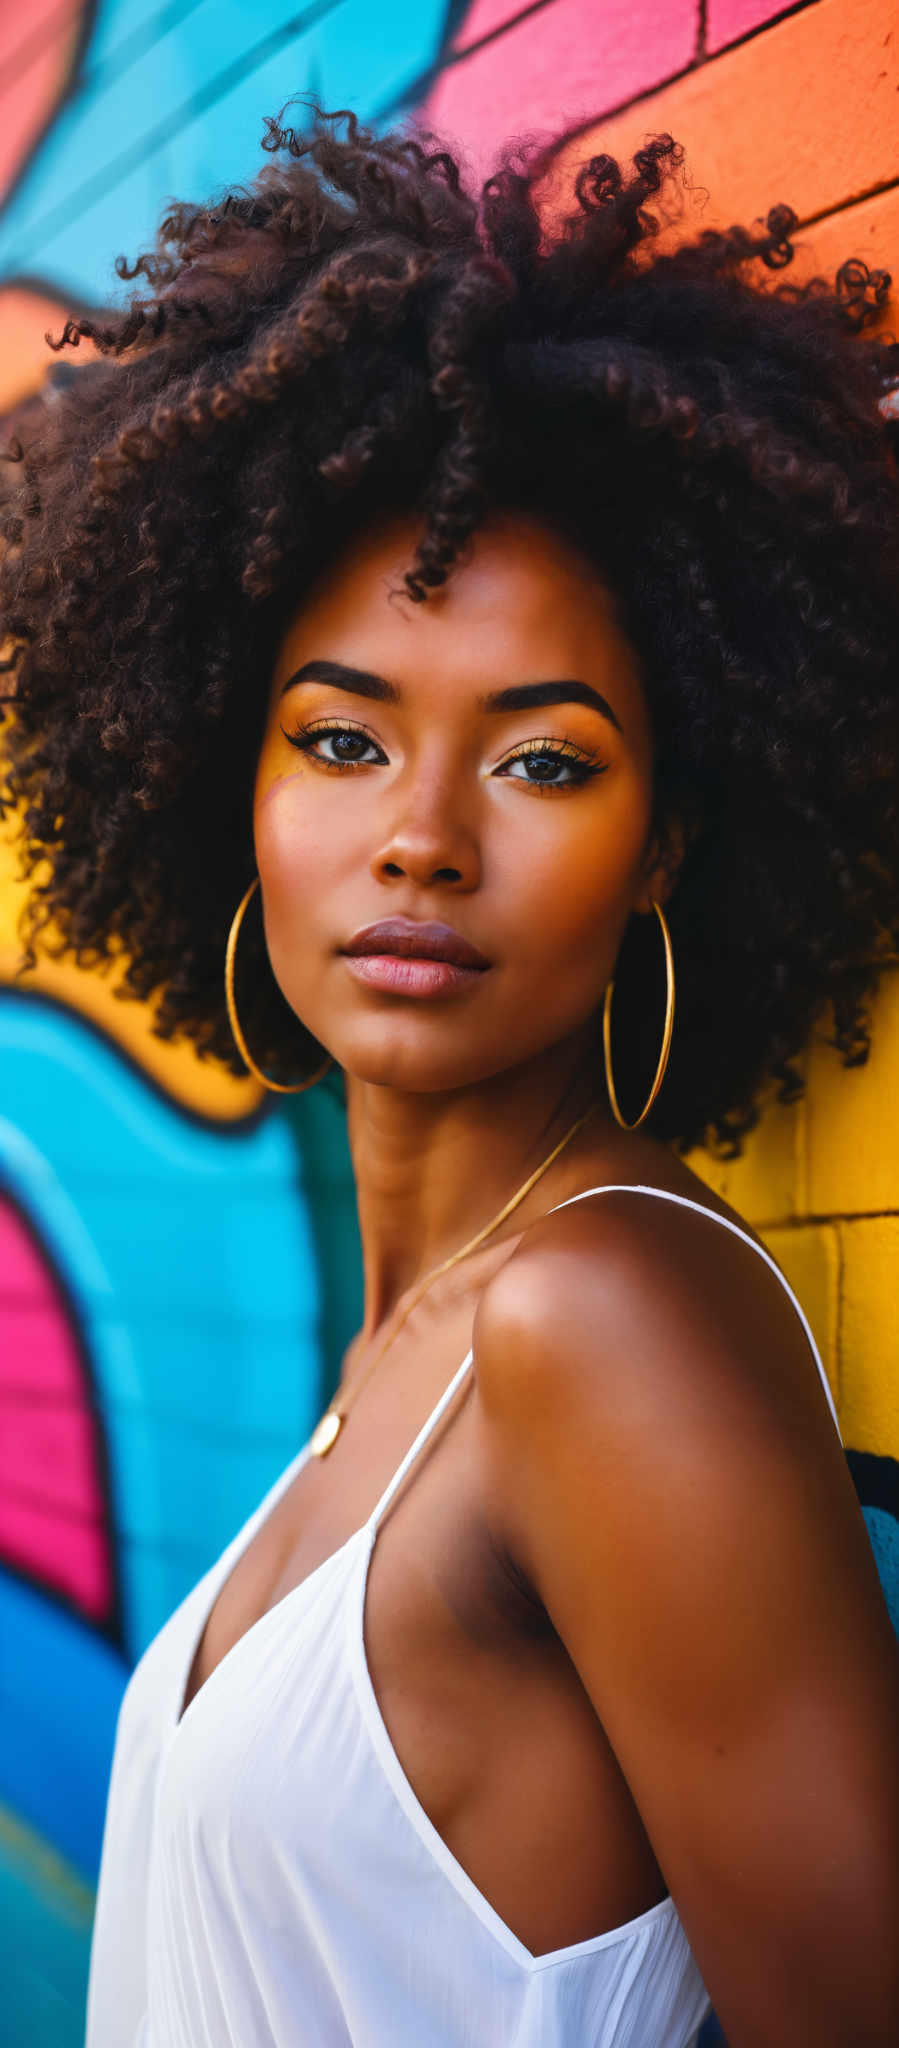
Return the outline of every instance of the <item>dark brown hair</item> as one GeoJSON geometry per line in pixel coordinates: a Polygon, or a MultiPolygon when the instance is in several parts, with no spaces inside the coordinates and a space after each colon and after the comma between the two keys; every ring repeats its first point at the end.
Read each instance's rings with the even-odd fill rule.
{"type": "MultiPolygon", "coordinates": [[[[476,197],[448,152],[402,135],[371,136],[350,115],[314,116],[308,133],[268,123],[270,162],[249,189],[170,212],[151,251],[119,269],[136,287],[124,310],[67,324],[64,343],[90,337],[100,354],[43,403],[4,506],[0,596],[14,698],[5,751],[5,801],[23,812],[25,858],[34,876],[25,939],[31,944],[50,920],[84,963],[125,950],[131,993],[156,999],[156,1025],[239,1068],[225,1018],[221,962],[232,913],[252,873],[251,774],[279,635],[314,575],[352,532],[390,505],[419,511],[424,533],[405,586],[419,602],[445,579],[487,507],[500,502],[541,514],[584,548],[617,590],[644,671],[657,748],[657,818],[686,818],[691,842],[669,909],[678,976],[676,1040],[652,1128],[685,1146],[707,1134],[732,1147],[753,1121],[766,1082],[797,1093],[796,1059],[820,1018],[849,1063],[866,1056],[866,1008],[885,955],[897,942],[897,667],[899,576],[896,475],[880,400],[899,370],[895,345],[858,335],[890,280],[850,261],[831,285],[785,280],[795,218],[779,205],[757,231],[707,232],[672,251],[656,248],[649,204],[678,173],[683,152],[667,135],[649,142],[627,170],[598,155],[578,175],[570,217],[547,229],[534,203],[538,164],[512,154],[476,197]]],[[[654,982],[655,921],[633,920],[620,970],[622,1096],[639,1101],[653,1067],[661,1017],[654,982]]],[[[258,1058],[295,1067],[303,1033],[271,1022],[261,997],[245,1024],[258,1058]]]]}

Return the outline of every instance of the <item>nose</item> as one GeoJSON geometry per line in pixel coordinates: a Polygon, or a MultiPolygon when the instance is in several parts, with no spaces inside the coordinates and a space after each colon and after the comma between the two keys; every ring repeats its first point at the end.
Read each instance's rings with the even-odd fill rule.
{"type": "Polygon", "coordinates": [[[474,889],[480,880],[481,860],[477,837],[470,822],[463,819],[458,789],[454,792],[447,778],[432,774],[425,776],[419,773],[403,794],[398,787],[392,793],[392,808],[387,833],[372,857],[372,873],[380,880],[405,877],[423,888],[439,882],[455,885],[456,889],[474,889]]]}

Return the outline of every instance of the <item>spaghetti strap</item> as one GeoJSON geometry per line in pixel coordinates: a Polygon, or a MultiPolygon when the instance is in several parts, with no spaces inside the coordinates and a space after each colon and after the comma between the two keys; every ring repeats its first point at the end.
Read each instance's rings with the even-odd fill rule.
{"type": "MultiPolygon", "coordinates": [[[[773,1257],[741,1227],[695,1200],[652,1185],[623,1183],[603,1185],[582,1190],[546,1212],[550,1214],[592,1195],[621,1192],[647,1195],[666,1200],[695,1211],[739,1238],[766,1263],[783,1287],[799,1318],[815,1361],[834,1424],[842,1442],[838,1416],[823,1364],[807,1318],[796,1296],[773,1257]]],[[[379,1500],[366,1525],[373,1538],[383,1516],[409,1471],[452,1401],[472,1365],[473,1354],[471,1348],[413,1442],[379,1500]]]]}
{"type": "Polygon", "coordinates": [[[807,1318],[796,1296],[778,1265],[769,1252],[736,1224],[695,1200],[652,1185],[638,1184],[608,1184],[581,1191],[553,1208],[560,1209],[589,1196],[609,1192],[626,1192],[654,1196],[693,1210],[726,1229],[746,1243],[770,1268],[783,1287],[795,1310],[803,1328],[819,1373],[832,1418],[842,1444],[842,1438],[836,1407],[821,1357],[807,1318]]]}
{"type": "Polygon", "coordinates": [[[473,1354],[471,1348],[413,1442],[372,1512],[367,1525],[374,1536],[383,1515],[413,1464],[450,1404],[471,1366],[473,1354]]]}

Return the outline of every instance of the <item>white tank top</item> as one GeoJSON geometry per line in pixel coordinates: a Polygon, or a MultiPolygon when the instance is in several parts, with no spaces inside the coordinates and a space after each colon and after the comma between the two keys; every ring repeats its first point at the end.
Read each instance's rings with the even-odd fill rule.
{"type": "MultiPolygon", "coordinates": [[[[410,1788],[382,1718],[367,1667],[362,1620],[369,1562],[383,1513],[471,1368],[470,1351],[364,1526],[248,1629],[217,1665],[178,1720],[195,1652],[210,1610],[233,1567],[309,1455],[304,1447],[219,1559],[169,1620],[137,1665],[122,1701],[110,1787],[91,1962],[86,2048],[492,2048],[691,2048],[710,2004],[671,1896],[621,1926],[546,1954],[534,1956],[501,1919],[445,1845],[410,1788]]],[[[634,1192],[676,1201],[741,1236],[776,1273],[800,1316],[837,1423],[824,1370],[804,1314],[775,1262],[744,1231],[702,1205],[655,1187],[586,1189],[571,1202],[602,1192],[634,1192]]]]}

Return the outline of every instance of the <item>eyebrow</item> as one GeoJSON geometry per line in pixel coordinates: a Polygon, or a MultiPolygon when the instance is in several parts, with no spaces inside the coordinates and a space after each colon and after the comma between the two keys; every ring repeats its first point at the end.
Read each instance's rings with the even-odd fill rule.
{"type": "Polygon", "coordinates": [[[289,677],[283,686],[282,695],[295,686],[307,681],[315,681],[377,700],[396,703],[400,698],[399,690],[385,679],[369,672],[356,669],[337,662],[321,659],[309,661],[289,677]]]}
{"type": "Polygon", "coordinates": [[[622,729],[619,719],[606,698],[592,686],[578,679],[561,679],[517,685],[493,692],[478,700],[480,708],[490,711],[525,711],[531,708],[562,703],[579,702],[597,710],[622,733],[622,729]]]}
{"type": "MultiPolygon", "coordinates": [[[[482,695],[477,700],[479,709],[490,712],[526,711],[534,708],[562,703],[579,702],[596,710],[622,733],[620,721],[606,698],[592,686],[578,679],[560,679],[518,684],[482,695]]],[[[378,675],[329,660],[311,660],[289,677],[283,686],[281,694],[301,683],[314,681],[382,702],[399,703],[402,695],[397,686],[378,675]]]]}

